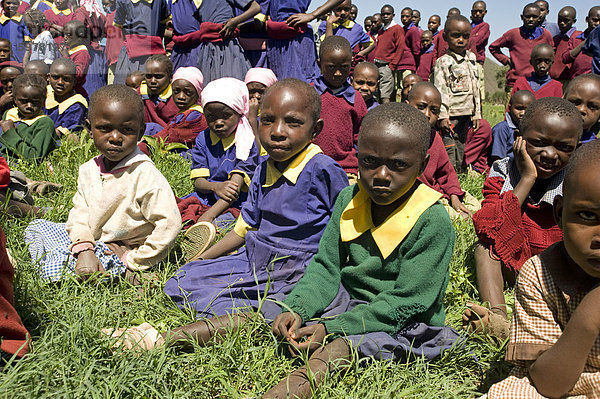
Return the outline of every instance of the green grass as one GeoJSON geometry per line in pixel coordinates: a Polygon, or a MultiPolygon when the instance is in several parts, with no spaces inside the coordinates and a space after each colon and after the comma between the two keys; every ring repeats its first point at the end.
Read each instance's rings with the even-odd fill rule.
{"type": "MultiPolygon", "coordinates": [[[[259,396],[302,362],[285,356],[265,324],[259,321],[240,332],[230,334],[224,342],[191,351],[163,348],[140,354],[111,352],[110,340],[100,336],[101,327],[133,326],[147,320],[161,331],[193,321],[194,317],[179,310],[162,292],[163,284],[181,264],[180,250],[176,247],[158,267],[159,280],[148,284],[144,293],[125,282],[83,284],[71,279],[59,284],[40,283],[23,241],[23,230],[31,218],[15,219],[0,212],[0,224],[7,234],[8,246],[16,260],[16,307],[33,338],[33,351],[23,359],[5,365],[0,377],[0,397],[23,398],[250,398],[259,396]]],[[[383,397],[456,398],[476,397],[507,374],[503,347],[485,337],[472,336],[465,344],[433,362],[392,363],[357,360],[346,374],[330,376],[313,394],[318,398],[379,398],[383,397]]],[[[64,185],[64,190],[36,200],[38,205],[53,207],[46,218],[55,221],[66,221],[76,187],[78,166],[94,155],[94,148],[89,139],[80,144],[66,143],[49,157],[53,167],[52,173],[46,165],[21,162],[14,167],[34,179],[50,180],[64,185]]],[[[477,298],[474,283],[472,254],[475,237],[471,222],[456,222],[457,238],[446,299],[448,324],[460,329],[460,317],[465,301],[477,298]]],[[[153,159],[171,184],[177,196],[193,190],[189,177],[189,163],[176,155],[161,153],[153,159]]],[[[476,179],[461,175],[461,182],[466,190],[481,199],[482,178],[476,179]]],[[[501,118],[502,110],[493,109],[493,116],[501,118]]]]}

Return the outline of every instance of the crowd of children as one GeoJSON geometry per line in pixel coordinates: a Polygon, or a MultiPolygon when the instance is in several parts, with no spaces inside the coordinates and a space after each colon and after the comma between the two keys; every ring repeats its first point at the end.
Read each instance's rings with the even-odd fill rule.
{"type": "MultiPolygon", "coordinates": [[[[331,368],[348,367],[352,352],[377,359],[435,358],[461,340],[459,333],[445,325],[444,297],[454,245],[453,220],[472,221],[478,241],[473,249],[480,302],[464,304],[463,328],[472,332],[484,332],[508,342],[506,359],[515,366],[508,378],[490,388],[489,397],[600,396],[600,318],[592,307],[600,305],[600,180],[596,181],[600,101],[600,73],[600,6],[589,9],[584,32],[575,29],[576,9],[567,5],[558,11],[558,24],[548,21],[549,3],[542,0],[523,5],[522,26],[508,31],[488,46],[490,32],[485,1],[473,2],[470,19],[451,7],[445,20],[434,14],[427,19],[427,30],[420,29],[421,12],[404,6],[395,22],[395,8],[388,3],[361,25],[356,22],[358,10],[349,0],[325,0],[309,14],[310,0],[171,0],[103,0],[104,13],[94,0],[25,3],[14,0],[3,0],[0,23],[0,197],[10,215],[43,217],[45,210],[34,206],[31,194],[61,188],[48,182],[34,182],[13,169],[18,158],[39,164],[66,141],[91,138],[99,154],[81,165],[68,218],[60,223],[35,218],[25,229],[25,241],[42,281],[126,278],[134,284],[142,272],[160,266],[180,236],[185,261],[164,286],[164,291],[181,309],[194,311],[198,322],[161,333],[147,323],[135,327],[103,330],[116,347],[139,350],[194,341],[204,345],[260,314],[293,353],[309,352],[307,363],[268,391],[264,397],[305,397],[331,368]],[[492,128],[483,117],[485,48],[508,69],[506,118],[492,128]],[[189,161],[193,192],[179,199],[152,161],[152,141],[163,143],[189,161]],[[460,173],[485,174],[482,203],[461,188],[460,173]],[[505,285],[515,285],[515,308],[511,322],[504,294],[505,285]],[[216,243],[216,233],[230,228],[216,243]]],[[[28,334],[12,306],[12,268],[0,230],[0,305],[8,316],[0,324],[1,350],[21,356],[30,349],[28,334]]]]}

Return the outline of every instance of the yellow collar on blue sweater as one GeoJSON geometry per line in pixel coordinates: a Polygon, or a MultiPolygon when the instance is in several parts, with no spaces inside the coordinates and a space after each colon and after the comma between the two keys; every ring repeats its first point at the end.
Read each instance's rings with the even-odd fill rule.
{"type": "Polygon", "coordinates": [[[420,184],[410,197],[378,226],[374,226],[371,211],[371,200],[359,181],[359,190],[346,207],[342,213],[340,223],[341,241],[346,242],[354,240],[369,230],[384,259],[388,257],[410,232],[420,217],[427,209],[441,198],[442,194],[430,188],[424,184],[420,184]]]}
{"type": "Polygon", "coordinates": [[[8,21],[12,20],[18,23],[20,23],[22,19],[23,16],[20,14],[16,14],[10,18],[3,14],[1,15],[0,16],[0,24],[5,25],[8,21]]]}
{"type": "Polygon", "coordinates": [[[276,183],[282,176],[295,185],[299,177],[299,176],[307,164],[313,157],[322,152],[319,146],[310,143],[303,151],[297,155],[287,167],[281,172],[276,168],[272,159],[268,158],[266,165],[266,178],[263,187],[269,187],[276,183]]]}
{"type": "Polygon", "coordinates": [[[232,147],[235,142],[235,132],[228,136],[224,138],[221,138],[215,134],[211,131],[210,130],[210,135],[211,143],[214,147],[219,141],[222,142],[223,147],[225,151],[232,147]]]}

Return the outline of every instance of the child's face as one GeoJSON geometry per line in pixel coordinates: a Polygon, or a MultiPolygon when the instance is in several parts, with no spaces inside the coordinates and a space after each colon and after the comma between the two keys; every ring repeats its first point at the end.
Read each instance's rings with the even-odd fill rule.
{"type": "Polygon", "coordinates": [[[235,132],[241,116],[228,106],[222,103],[216,102],[209,102],[204,107],[204,114],[208,125],[211,131],[220,138],[226,138],[235,132]]]}
{"type": "MultiPolygon", "coordinates": [[[[73,48],[79,45],[83,44],[84,39],[78,36],[77,31],[77,26],[71,25],[67,25],[64,29],[63,36],[64,34],[64,41],[68,48],[73,48]]],[[[86,28],[81,28],[84,29],[86,28]]]]}
{"type": "Polygon", "coordinates": [[[10,59],[11,49],[10,42],[6,40],[0,40],[0,62],[9,61],[10,59]]]}
{"type": "Polygon", "coordinates": [[[74,71],[69,71],[67,67],[63,65],[53,65],[50,70],[49,79],[50,84],[53,89],[55,94],[58,98],[62,98],[71,94],[72,93],[76,83],[76,76],[72,72],[74,71]]]}
{"type": "Polygon", "coordinates": [[[167,66],[165,64],[158,61],[150,61],[145,64],[145,79],[148,89],[149,94],[153,95],[157,95],[161,93],[168,87],[171,78],[168,74],[167,66]]]}
{"type": "Polygon", "coordinates": [[[421,36],[421,45],[423,49],[427,49],[431,46],[432,42],[432,34],[425,31],[424,31],[421,36]]]}
{"type": "Polygon", "coordinates": [[[434,127],[437,122],[441,108],[441,96],[439,92],[430,87],[425,87],[421,86],[414,89],[415,90],[407,101],[408,104],[422,112],[429,120],[431,127],[434,127]]]}
{"type": "Polygon", "coordinates": [[[558,23],[559,29],[561,33],[566,34],[571,28],[575,21],[575,15],[573,15],[573,13],[568,10],[561,10],[558,15],[558,23]]]}
{"type": "Polygon", "coordinates": [[[349,14],[349,18],[353,21],[355,21],[357,17],[358,13],[358,9],[357,6],[353,5],[352,4],[349,14]]]}
{"type": "Polygon", "coordinates": [[[269,92],[262,104],[259,129],[259,138],[263,147],[274,161],[280,163],[290,161],[308,145],[320,132],[323,126],[323,122],[320,118],[316,122],[310,112],[311,108],[307,98],[303,98],[290,87],[280,87],[269,92]]]}
{"type": "Polygon", "coordinates": [[[363,67],[355,69],[352,80],[352,85],[355,90],[359,92],[365,101],[372,100],[373,94],[377,89],[378,83],[378,72],[371,68],[363,67]]]}
{"type": "Polygon", "coordinates": [[[334,9],[334,15],[339,18],[338,19],[338,23],[342,23],[346,21],[350,17],[351,7],[351,1],[349,0],[345,0],[338,6],[334,9]]]}
{"type": "Polygon", "coordinates": [[[445,29],[443,35],[448,44],[449,49],[457,54],[464,55],[467,49],[469,41],[471,30],[471,26],[467,21],[454,20],[449,24],[447,29],[445,29]]]}
{"type": "Polygon", "coordinates": [[[127,76],[125,84],[135,90],[137,90],[141,85],[144,79],[144,75],[132,74],[134,75],[131,75],[127,76]]]}
{"type": "Polygon", "coordinates": [[[592,30],[597,27],[600,23],[600,7],[593,7],[589,12],[588,16],[586,17],[586,21],[588,24],[588,30],[592,30]]]}
{"type": "Polygon", "coordinates": [[[570,119],[562,118],[555,114],[549,114],[539,111],[534,115],[533,120],[527,131],[522,132],[523,137],[526,141],[526,146],[527,152],[533,161],[537,171],[537,177],[543,179],[550,178],[565,167],[572,153],[578,145],[578,138],[572,128],[570,119]]]}
{"type": "Polygon", "coordinates": [[[372,21],[372,31],[377,32],[382,28],[383,24],[383,23],[382,19],[380,15],[375,15],[377,16],[373,16],[372,21]]]}
{"type": "Polygon", "coordinates": [[[368,126],[368,131],[360,131],[363,136],[359,141],[358,154],[360,181],[373,203],[382,206],[390,205],[396,202],[403,202],[407,193],[423,171],[425,164],[421,151],[415,151],[415,140],[412,136],[412,132],[406,131],[386,122],[374,122],[372,126],[368,126]]]}
{"type": "Polygon", "coordinates": [[[562,229],[564,237],[563,241],[568,254],[575,264],[581,268],[585,273],[594,278],[600,278],[600,176],[596,169],[584,170],[580,169],[572,174],[568,186],[569,190],[564,197],[558,197],[555,201],[555,208],[554,212],[558,226],[562,229]]]}
{"type": "Polygon", "coordinates": [[[69,0],[54,0],[54,4],[57,9],[60,10],[64,10],[68,7],[69,3],[69,0]]]}
{"type": "Polygon", "coordinates": [[[23,16],[23,21],[25,25],[30,32],[34,37],[41,33],[41,28],[39,25],[35,24],[33,20],[27,15],[23,16]]]}
{"type": "Polygon", "coordinates": [[[535,75],[539,77],[544,77],[548,75],[550,69],[554,62],[554,54],[553,50],[549,47],[541,47],[534,52],[531,56],[530,63],[534,70],[535,75]]]}
{"type": "Polygon", "coordinates": [[[373,25],[372,20],[371,18],[366,18],[364,21],[364,28],[366,32],[372,31],[371,30],[373,25]]]}
{"type": "Polygon", "coordinates": [[[548,6],[546,2],[544,1],[536,1],[535,4],[539,6],[540,10],[540,22],[543,22],[545,19],[548,13],[548,6]]]}
{"type": "Polygon", "coordinates": [[[6,16],[10,18],[16,14],[19,6],[19,4],[18,0],[3,0],[2,3],[2,7],[4,12],[6,16]]]}
{"type": "Polygon", "coordinates": [[[193,105],[197,103],[198,99],[198,94],[196,89],[193,84],[186,80],[182,79],[176,79],[172,84],[173,95],[173,99],[180,111],[186,110],[193,105]]]}
{"type": "Polygon", "coordinates": [[[429,30],[433,33],[437,32],[441,23],[440,18],[436,16],[433,16],[429,18],[428,23],[428,30],[429,30]]]}
{"type": "Polygon", "coordinates": [[[393,19],[395,15],[392,8],[390,7],[386,7],[384,6],[381,10],[380,15],[381,13],[381,19],[383,24],[386,25],[390,23],[393,19]]]}
{"type": "Polygon", "coordinates": [[[13,90],[13,81],[17,76],[21,75],[21,71],[16,68],[12,67],[4,67],[0,72],[0,83],[4,91],[5,92],[9,92],[13,90]]]}
{"type": "Polygon", "coordinates": [[[115,4],[115,0],[102,0],[102,5],[104,10],[107,14],[112,12],[113,10],[114,12],[115,4]]]}
{"type": "Polygon", "coordinates": [[[413,86],[417,83],[421,82],[422,80],[419,76],[415,74],[412,74],[405,77],[402,82],[403,84],[403,88],[401,94],[402,99],[404,102],[407,98],[409,93],[412,89],[413,86]]]}
{"type": "Polygon", "coordinates": [[[134,151],[138,141],[143,136],[145,125],[138,114],[136,107],[132,107],[118,101],[111,100],[97,105],[93,110],[93,114],[89,115],[87,122],[89,133],[97,149],[104,157],[103,162],[107,170],[111,170],[123,159],[134,151]]]}
{"type": "Polygon", "coordinates": [[[340,88],[346,83],[349,75],[352,59],[352,54],[339,49],[335,49],[324,53],[318,63],[323,77],[326,83],[332,88],[340,88]]]}
{"type": "Polygon", "coordinates": [[[44,103],[46,93],[44,89],[32,86],[23,86],[14,91],[14,101],[18,109],[20,116],[24,119],[31,119],[41,114],[42,112],[42,107],[44,103]]]}
{"type": "Polygon", "coordinates": [[[509,104],[509,112],[514,123],[519,126],[521,120],[528,106],[532,103],[534,98],[533,99],[529,97],[523,96],[514,96],[509,104]]]}
{"type": "Polygon", "coordinates": [[[534,7],[526,7],[521,17],[522,21],[525,28],[529,29],[533,29],[538,26],[541,20],[540,14],[540,10],[534,7]]]}
{"type": "Polygon", "coordinates": [[[479,23],[482,22],[487,12],[486,8],[485,3],[481,2],[475,2],[472,7],[471,14],[471,21],[475,23],[479,23]]]}
{"type": "Polygon", "coordinates": [[[247,86],[249,93],[249,97],[252,98],[256,98],[260,106],[261,102],[262,104],[263,95],[267,88],[267,86],[261,83],[257,82],[248,82],[247,86]]]}
{"type": "Polygon", "coordinates": [[[420,22],[421,20],[421,15],[419,11],[417,10],[413,10],[411,20],[417,27],[420,22]]]}
{"type": "Polygon", "coordinates": [[[412,21],[412,11],[410,10],[404,10],[402,11],[401,12],[401,17],[400,15],[401,22],[404,27],[406,27],[410,25],[412,21]]]}
{"type": "Polygon", "coordinates": [[[584,79],[586,80],[581,80],[570,86],[565,94],[564,98],[568,101],[575,105],[582,115],[583,119],[583,131],[590,131],[600,118],[600,86],[597,82],[590,79],[584,79]]]}

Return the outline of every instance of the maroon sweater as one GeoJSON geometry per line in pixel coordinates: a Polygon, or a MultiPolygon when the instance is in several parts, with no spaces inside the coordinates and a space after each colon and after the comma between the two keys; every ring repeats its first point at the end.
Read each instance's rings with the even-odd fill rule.
{"type": "Polygon", "coordinates": [[[378,60],[390,63],[390,69],[395,70],[404,52],[405,44],[405,36],[403,27],[399,25],[395,25],[385,30],[381,29],[378,34],[377,39],[377,43],[375,51],[375,59],[378,60]]]}
{"type": "Polygon", "coordinates": [[[581,34],[581,31],[576,30],[572,32],[571,36],[562,35],[562,34],[557,35],[553,38],[554,42],[554,47],[555,55],[554,62],[549,72],[550,76],[554,79],[559,80],[566,80],[570,78],[570,72],[571,67],[570,63],[564,63],[563,58],[563,54],[567,49],[570,38],[577,35],[581,34]]]}
{"type": "Polygon", "coordinates": [[[330,156],[343,168],[346,173],[358,174],[358,162],[356,154],[356,148],[359,130],[362,120],[367,113],[367,107],[360,93],[356,92],[354,98],[354,104],[349,103],[343,96],[338,97],[327,90],[321,94],[322,104],[321,118],[324,120],[324,128],[313,142],[321,148],[324,154],[330,156]]]}
{"type": "Polygon", "coordinates": [[[395,68],[398,70],[408,70],[415,72],[417,68],[417,61],[419,58],[421,46],[420,42],[421,32],[419,28],[413,25],[409,29],[404,28],[405,40],[405,47],[397,67],[395,68]]]}
{"type": "Polygon", "coordinates": [[[562,55],[562,60],[564,64],[570,65],[570,74],[569,78],[572,79],[577,76],[584,74],[592,73],[592,57],[585,54],[581,51],[575,58],[570,55],[570,51],[577,47],[583,40],[583,39],[577,37],[582,33],[574,33],[570,38],[568,42],[567,47],[565,51],[562,55]]]}
{"type": "Polygon", "coordinates": [[[537,91],[534,91],[525,77],[519,77],[514,84],[511,94],[511,98],[514,93],[520,90],[527,90],[533,93],[536,99],[547,97],[559,97],[559,98],[563,96],[562,84],[558,81],[553,79],[549,82],[543,86],[537,91]]]}
{"type": "MultiPolygon", "coordinates": [[[[70,10],[63,10],[70,13],[67,15],[61,15],[57,14],[51,9],[43,11],[43,13],[47,20],[50,25],[54,24],[63,27],[68,22],[74,19],[74,13],[70,10]]],[[[64,41],[64,37],[61,33],[61,35],[55,37],[54,39],[57,45],[61,45],[64,41]]]]}
{"type": "Polygon", "coordinates": [[[472,51],[476,54],[477,60],[480,64],[483,64],[485,60],[485,50],[488,44],[490,33],[490,28],[488,22],[482,22],[471,29],[471,33],[469,47],[472,51]]]}
{"type": "Polygon", "coordinates": [[[429,161],[423,173],[418,179],[435,190],[443,194],[444,198],[450,201],[450,195],[456,195],[462,199],[464,195],[464,191],[462,190],[455,170],[451,164],[441,136],[437,132],[432,131],[433,140],[427,152],[430,157],[429,161]]]}
{"type": "Polygon", "coordinates": [[[527,76],[533,73],[533,68],[529,62],[532,49],[538,44],[545,43],[553,46],[553,40],[552,36],[545,28],[543,32],[537,39],[530,40],[522,36],[520,28],[515,28],[506,32],[498,39],[489,45],[489,51],[502,65],[507,65],[510,59],[515,67],[508,70],[506,77],[506,85],[512,88],[518,78],[522,76],[527,76]],[[510,57],[502,53],[501,48],[508,48],[510,57]]]}
{"type": "Polygon", "coordinates": [[[429,81],[431,73],[433,64],[433,59],[435,48],[428,52],[420,54],[419,64],[417,68],[416,74],[421,77],[425,81],[429,81]]]}

